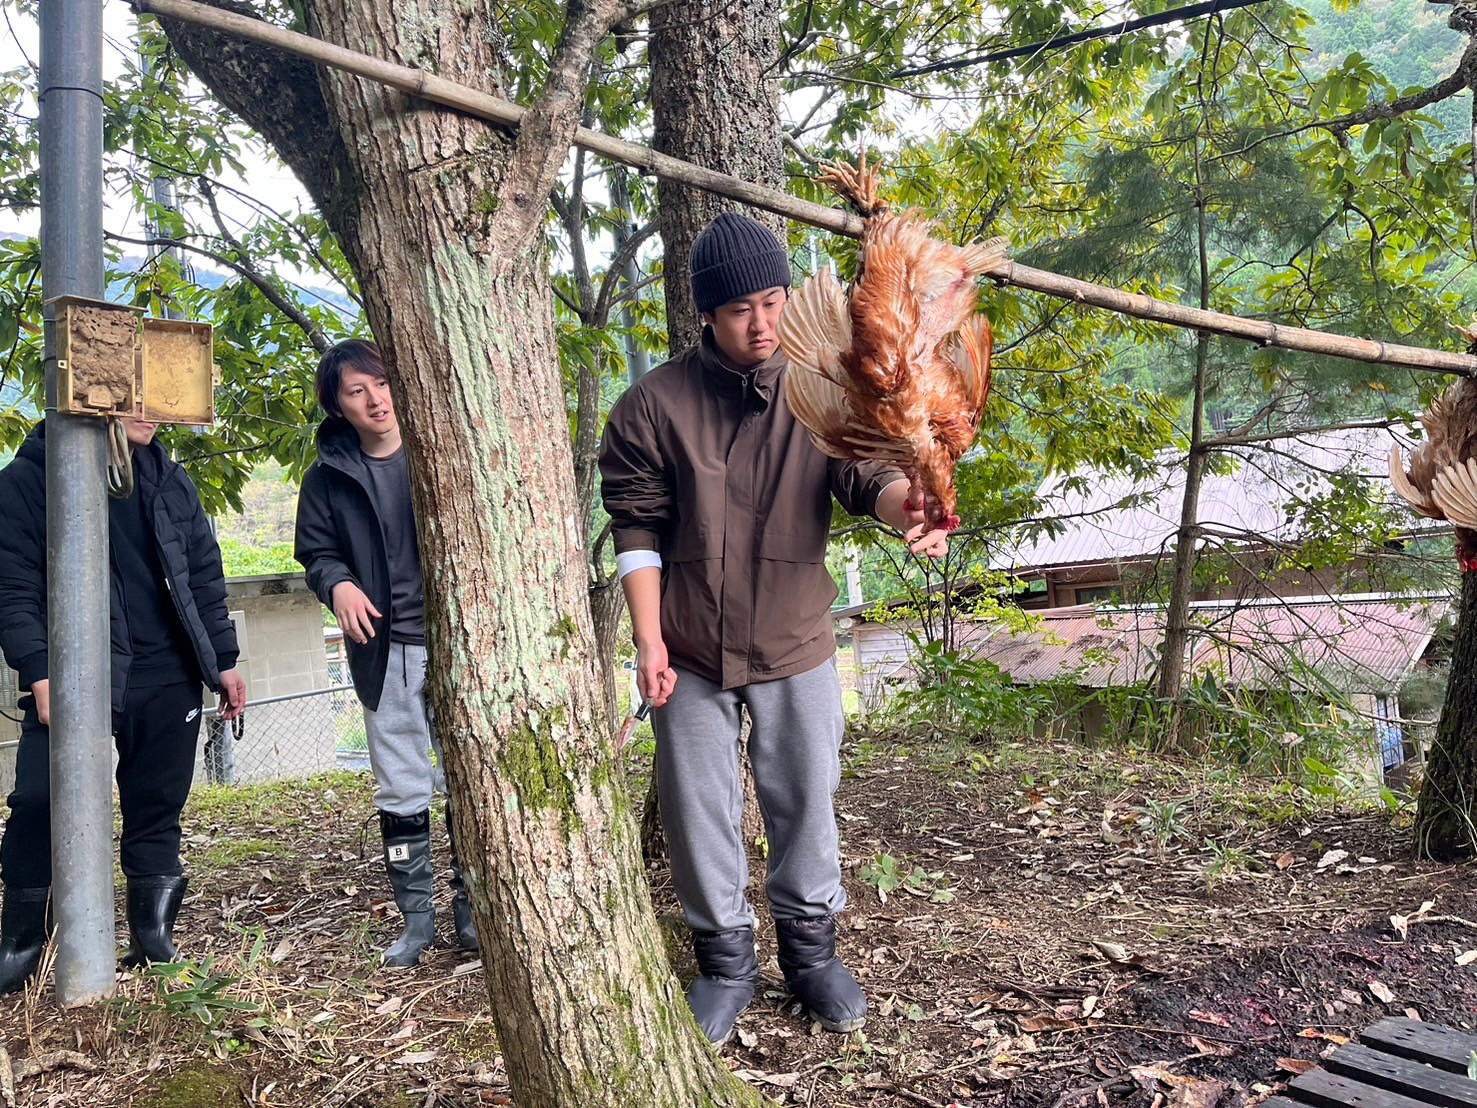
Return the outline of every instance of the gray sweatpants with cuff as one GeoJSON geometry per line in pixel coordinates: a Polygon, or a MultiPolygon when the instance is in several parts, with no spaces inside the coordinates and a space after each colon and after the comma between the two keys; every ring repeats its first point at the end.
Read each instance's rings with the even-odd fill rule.
{"type": "Polygon", "coordinates": [[[435,792],[445,792],[444,762],[440,741],[433,724],[427,692],[427,654],[425,646],[391,642],[388,665],[378,710],[364,709],[369,758],[378,787],[373,801],[379,810],[398,816],[411,816],[430,809],[435,792]]]}
{"type": "Polygon", "coordinates": [[[775,918],[809,918],[837,913],[847,902],[840,881],[839,843],[832,798],[840,780],[839,752],[844,726],[839,680],[833,659],[812,670],[785,679],[728,690],[680,667],[674,693],[666,705],[652,712],[657,739],[658,800],[669,845],[674,886],[689,927],[698,931],[724,931],[753,925],[755,915],[744,894],[749,875],[745,844],[742,839],[743,791],[739,770],[741,710],[746,707],[751,721],[748,749],[768,841],[767,895],[775,918]]]}

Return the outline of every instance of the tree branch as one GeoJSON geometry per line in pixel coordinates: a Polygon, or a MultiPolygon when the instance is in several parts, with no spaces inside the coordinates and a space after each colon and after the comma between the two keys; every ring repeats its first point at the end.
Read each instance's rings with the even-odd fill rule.
{"type": "Polygon", "coordinates": [[[1220,436],[1208,441],[1205,445],[1209,447],[1235,446],[1287,440],[1307,435],[1346,430],[1369,429],[1387,429],[1400,425],[1404,421],[1393,419],[1357,421],[1301,427],[1255,435],[1231,434],[1220,436]]]}
{"type": "Polygon", "coordinates": [[[235,272],[255,285],[267,300],[302,330],[315,348],[322,354],[332,345],[316,323],[289,300],[263,276],[245,264],[187,240],[156,236],[143,238],[122,235],[112,232],[104,232],[108,240],[120,243],[143,246],[182,249],[211,259],[235,272]]]}
{"type": "Polygon", "coordinates": [[[213,191],[210,186],[202,181],[201,190],[214,219],[221,239],[231,246],[237,255],[237,271],[253,283],[269,301],[307,333],[309,340],[320,355],[326,353],[332,344],[319,325],[299,309],[284,295],[278,291],[274,283],[257,269],[247,258],[246,252],[230,232],[215,200],[213,191]]]}
{"type": "Polygon", "coordinates": [[[1459,94],[1467,89],[1470,71],[1477,67],[1477,40],[1468,44],[1455,70],[1451,75],[1427,89],[1390,101],[1372,105],[1358,112],[1328,120],[1318,120],[1278,133],[1266,135],[1236,150],[1218,155],[1213,160],[1219,161],[1244,155],[1266,142],[1292,137],[1310,130],[1323,129],[1338,135],[1345,134],[1354,127],[1397,117],[1407,112],[1420,110],[1459,94]]]}
{"type": "Polygon", "coordinates": [[[632,260],[642,244],[657,231],[657,221],[651,221],[634,231],[611,260],[602,279],[599,295],[595,303],[590,325],[599,328],[607,327],[615,298],[615,292],[619,278],[628,261],[632,260]]]}
{"type": "MultiPolygon", "coordinates": [[[[285,53],[236,34],[158,15],[172,46],[215,96],[275,148],[305,187],[330,224],[340,229],[358,224],[359,192],[349,153],[333,121],[321,89],[316,65],[297,55],[285,53]]],[[[203,0],[210,7],[269,27],[252,5],[243,0],[203,0]]],[[[153,11],[147,0],[131,0],[137,12],[153,11]]],[[[355,249],[351,236],[341,236],[341,246],[347,252],[355,249]]]]}
{"type": "Polygon", "coordinates": [[[506,248],[527,241],[543,222],[545,200],[563,166],[579,125],[588,73],[597,47],[605,38],[616,18],[610,0],[568,0],[565,27],[550,63],[549,74],[542,93],[518,125],[503,186],[501,205],[493,219],[493,231],[506,248]]]}
{"type": "Polygon", "coordinates": [[[669,5],[676,0],[646,0],[646,2],[626,4],[617,6],[613,11],[608,24],[612,27],[622,24],[629,24],[642,17],[669,5]]]}
{"type": "MultiPolygon", "coordinates": [[[[985,275],[998,283],[1163,323],[1275,346],[1362,361],[1467,376],[1477,375],[1477,357],[1332,334],[1205,311],[1097,285],[1019,264],[1007,258],[995,263],[985,275]]],[[[512,127],[526,126],[531,113],[506,100],[438,77],[281,29],[254,18],[220,16],[217,21],[235,34],[269,40],[280,49],[313,56],[324,63],[402,89],[416,96],[512,127]]],[[[666,178],[743,202],[821,228],[859,239],[864,222],[854,214],[813,203],[580,127],[568,137],[592,152],[666,178]]],[[[522,216],[512,212],[513,204],[503,203],[498,216],[543,222],[545,201],[566,151],[566,146],[543,162],[529,154],[522,165],[523,187],[542,181],[522,216]],[[527,177],[537,170],[537,182],[527,177]]],[[[181,18],[200,19],[200,5],[184,0],[132,0],[141,10],[167,7],[181,18]]],[[[280,80],[284,67],[274,51],[261,47],[257,53],[274,61],[274,76],[280,80]]],[[[335,144],[347,166],[347,155],[335,133],[335,144]]],[[[318,111],[325,118],[327,109],[319,96],[318,111]]],[[[295,133],[281,141],[300,141],[302,136],[295,133]]],[[[344,218],[357,219],[357,208],[344,218]]],[[[568,78],[582,83],[577,72],[568,78]]],[[[274,116],[274,127],[285,126],[274,116]]],[[[545,104],[545,117],[553,107],[545,104]]]]}

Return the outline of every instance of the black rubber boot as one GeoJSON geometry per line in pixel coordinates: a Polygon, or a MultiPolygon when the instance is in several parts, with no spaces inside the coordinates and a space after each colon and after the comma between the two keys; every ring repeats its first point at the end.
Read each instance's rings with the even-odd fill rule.
{"type": "Polygon", "coordinates": [[[693,932],[693,947],[700,973],[688,990],[688,1003],[702,1031],[715,1047],[722,1047],[732,1037],[737,1018],[751,1003],[759,976],[753,928],[742,928],[720,932],[693,932]]]}
{"type": "Polygon", "coordinates": [[[425,951],[434,942],[434,875],[431,853],[429,809],[411,816],[397,816],[381,811],[380,816],[387,871],[396,903],[405,920],[402,935],[381,955],[386,966],[404,967],[416,965],[425,951]]]}
{"type": "Polygon", "coordinates": [[[0,995],[20,991],[38,969],[48,936],[47,914],[50,887],[29,888],[15,888],[7,886],[4,891],[4,903],[0,915],[0,995]]]}
{"type": "Polygon", "coordinates": [[[135,967],[148,963],[169,963],[176,959],[178,952],[172,938],[172,932],[188,883],[186,876],[154,876],[132,877],[127,879],[126,911],[132,945],[122,960],[125,966],[135,967]]]}
{"type": "Polygon", "coordinates": [[[779,963],[790,992],[825,1029],[843,1034],[857,1029],[864,1024],[868,1009],[866,998],[857,982],[836,955],[836,929],[834,916],[775,920],[779,963]]]}
{"type": "Polygon", "coordinates": [[[445,816],[451,851],[452,878],[450,883],[454,893],[453,906],[454,923],[460,948],[464,951],[475,952],[481,948],[476,930],[471,907],[464,880],[454,828],[451,808],[448,803],[445,816]]]}

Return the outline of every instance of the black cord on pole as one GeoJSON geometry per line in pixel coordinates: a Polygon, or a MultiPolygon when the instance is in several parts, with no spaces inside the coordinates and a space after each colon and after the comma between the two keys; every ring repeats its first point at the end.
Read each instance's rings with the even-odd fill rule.
{"type": "Polygon", "coordinates": [[[1060,36],[1032,44],[984,54],[952,59],[894,71],[891,78],[911,77],[952,70],[1054,50],[1098,38],[1120,35],[1151,27],[1250,6],[1267,0],[1202,0],[1200,2],[1148,16],[1060,36]]]}

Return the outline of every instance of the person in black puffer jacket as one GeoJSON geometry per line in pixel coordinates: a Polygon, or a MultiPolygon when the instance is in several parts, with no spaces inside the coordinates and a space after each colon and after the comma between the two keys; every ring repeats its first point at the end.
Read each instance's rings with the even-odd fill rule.
{"type": "MultiPolygon", "coordinates": [[[[125,419],[136,481],[128,498],[109,500],[112,713],[122,822],[120,862],[127,881],[127,914],[132,945],[124,960],[129,965],[174,960],[173,925],[187,885],[179,859],[180,815],[192,781],[200,723],[203,684],[220,693],[221,718],[234,719],[243,710],[247,690],[235,667],[239,650],[228,612],[221,556],[193,483],[154,439],[155,424],[125,419]]],[[[11,465],[0,471],[0,517],[7,521],[0,543],[0,649],[19,677],[24,715],[9,816],[0,845],[0,874],[5,888],[0,923],[0,993],[18,990],[37,969],[45,940],[51,857],[45,438],[44,421],[31,431],[11,465]]]]}
{"type": "MultiPolygon", "coordinates": [[[[374,799],[379,812],[387,873],[405,924],[402,934],[381,955],[388,966],[414,966],[435,938],[430,813],[434,793],[445,790],[444,763],[428,700],[424,588],[408,464],[381,355],[373,342],[348,339],[329,350],[320,361],[316,382],[318,398],[327,416],[318,432],[318,459],[304,477],[298,505],[295,556],[305,568],[308,585],[334,613],[344,633],[352,683],[364,709],[368,753],[378,787],[374,799]]],[[[450,839],[454,921],[459,945],[467,951],[479,949],[449,801],[445,815],[450,839]]]]}

